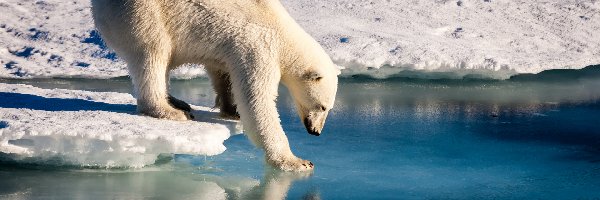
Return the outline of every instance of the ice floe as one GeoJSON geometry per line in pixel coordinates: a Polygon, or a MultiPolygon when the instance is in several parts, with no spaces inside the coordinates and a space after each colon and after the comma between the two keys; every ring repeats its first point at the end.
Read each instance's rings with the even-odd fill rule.
{"type": "Polygon", "coordinates": [[[141,167],[155,163],[160,154],[218,155],[226,149],[223,143],[230,135],[239,133],[241,129],[237,122],[219,119],[217,111],[205,107],[193,106],[195,121],[178,121],[162,120],[136,114],[135,99],[129,94],[109,92],[95,92],[59,89],[42,89],[27,85],[0,83],[0,152],[9,157],[20,162],[44,163],[51,162],[62,165],[76,165],[94,167],[141,167]]]}

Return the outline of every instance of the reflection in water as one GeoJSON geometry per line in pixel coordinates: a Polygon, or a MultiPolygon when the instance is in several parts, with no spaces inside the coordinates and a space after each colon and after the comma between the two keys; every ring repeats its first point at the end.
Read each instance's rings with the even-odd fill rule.
{"type": "MultiPolygon", "coordinates": [[[[161,171],[125,172],[113,171],[82,171],[78,170],[74,171],[64,170],[45,170],[41,171],[35,170],[12,169],[12,170],[3,169],[0,175],[0,198],[5,199],[92,199],[96,198],[117,199],[142,199],[146,198],[165,199],[175,198],[176,199],[224,199],[226,192],[213,181],[197,181],[192,178],[171,172],[161,171]]],[[[196,176],[195,178],[202,180],[201,177],[196,176]]]]}
{"type": "MultiPolygon", "coordinates": [[[[188,169],[181,169],[149,168],[142,171],[92,170],[44,169],[28,169],[16,168],[10,169],[5,166],[0,168],[0,199],[204,199],[208,200],[229,199],[285,199],[288,192],[294,181],[308,178],[311,174],[285,172],[269,169],[265,170],[264,177],[260,182],[254,179],[243,177],[220,176],[201,174],[188,169]]],[[[319,199],[318,195],[310,192],[305,195],[309,199],[319,199]]]]}
{"type": "Polygon", "coordinates": [[[597,101],[600,97],[600,79],[582,79],[573,81],[549,82],[488,81],[474,81],[470,82],[452,81],[428,81],[400,80],[385,82],[358,80],[352,80],[340,85],[333,113],[359,113],[375,121],[388,119],[378,119],[379,117],[388,116],[392,112],[399,112],[412,113],[413,117],[428,121],[434,121],[443,116],[460,117],[469,120],[481,113],[487,113],[491,116],[496,116],[504,113],[537,115],[542,112],[554,109],[561,104],[573,104],[597,101]]]}
{"type": "MultiPolygon", "coordinates": [[[[261,199],[270,200],[285,199],[287,196],[287,194],[294,181],[308,178],[312,174],[309,172],[285,172],[277,170],[272,169],[267,167],[265,174],[262,181],[259,186],[255,187],[247,193],[241,195],[242,199],[261,199]]],[[[305,195],[306,199],[320,199],[318,195],[310,192],[305,195]]]]}

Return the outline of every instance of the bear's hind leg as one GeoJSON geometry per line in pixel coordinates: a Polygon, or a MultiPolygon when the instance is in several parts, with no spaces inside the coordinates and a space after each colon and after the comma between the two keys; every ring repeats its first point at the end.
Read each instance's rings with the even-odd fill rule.
{"type": "Polygon", "coordinates": [[[217,96],[215,100],[215,107],[219,107],[221,117],[229,119],[236,119],[236,120],[240,118],[237,112],[237,106],[235,105],[234,98],[233,94],[231,90],[231,82],[229,74],[224,71],[215,69],[208,70],[210,78],[217,96]]]}
{"type": "MultiPolygon", "coordinates": [[[[166,52],[161,53],[148,53],[136,62],[128,62],[129,71],[137,94],[137,108],[140,113],[150,116],[162,119],[181,120],[188,120],[194,118],[187,112],[182,110],[176,109],[172,103],[174,98],[170,97],[167,92],[168,84],[168,67],[169,60],[166,52]]],[[[185,106],[178,104],[182,102],[187,105],[185,102],[181,101],[175,104],[184,108],[185,106]]]]}
{"type": "MultiPolygon", "coordinates": [[[[170,94],[168,94],[168,100],[169,104],[175,108],[186,112],[189,113],[192,111],[191,105],[182,100],[176,98],[170,94]]],[[[168,91],[170,78],[169,73],[172,69],[176,69],[178,65],[171,63],[168,68],[167,71],[168,69],[166,76],[165,75],[165,80],[167,84],[167,89],[168,91]]],[[[194,119],[194,116],[190,114],[191,119],[194,119]]]]}

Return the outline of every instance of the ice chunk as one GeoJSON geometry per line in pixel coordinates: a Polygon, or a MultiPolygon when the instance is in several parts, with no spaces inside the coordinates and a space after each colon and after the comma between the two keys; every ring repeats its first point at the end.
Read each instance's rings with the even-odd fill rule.
{"type": "Polygon", "coordinates": [[[226,149],[223,143],[231,134],[239,133],[241,129],[236,121],[222,120],[217,117],[217,111],[205,107],[193,106],[196,121],[181,121],[161,120],[136,114],[134,98],[129,94],[109,92],[95,92],[59,89],[42,89],[27,85],[0,83],[0,151],[11,158],[23,162],[41,162],[58,161],[63,164],[99,167],[141,167],[154,163],[159,154],[177,154],[216,155],[221,153],[226,149]]]}

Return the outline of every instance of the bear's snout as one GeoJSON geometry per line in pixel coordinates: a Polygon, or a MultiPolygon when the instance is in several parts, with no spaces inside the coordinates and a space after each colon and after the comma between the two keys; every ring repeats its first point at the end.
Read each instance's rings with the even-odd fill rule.
{"type": "Polygon", "coordinates": [[[309,118],[305,118],[303,121],[306,129],[309,134],[316,136],[320,136],[321,132],[322,131],[318,129],[320,128],[314,127],[312,122],[309,118]]]}

